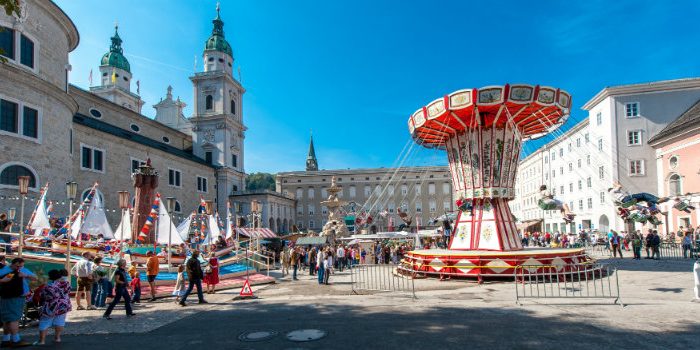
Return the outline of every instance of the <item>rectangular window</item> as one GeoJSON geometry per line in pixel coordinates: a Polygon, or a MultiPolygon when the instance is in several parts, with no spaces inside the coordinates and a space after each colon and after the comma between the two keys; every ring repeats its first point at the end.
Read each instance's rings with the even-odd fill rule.
{"type": "Polygon", "coordinates": [[[628,118],[632,118],[639,117],[639,104],[636,102],[632,103],[629,103],[625,104],[625,116],[628,118]]]}
{"type": "Polygon", "coordinates": [[[552,170],[552,178],[555,178],[556,174],[556,171],[554,170],[552,170]]]}
{"type": "Polygon", "coordinates": [[[555,155],[556,157],[556,152],[552,152],[551,155],[551,159],[553,162],[556,158],[555,155]]]}
{"type": "Polygon", "coordinates": [[[605,204],[605,192],[600,192],[599,194],[600,204],[605,204]]]}
{"type": "Polygon", "coordinates": [[[322,206],[321,208],[322,210],[322,214],[324,215],[328,214],[328,211],[326,206],[322,206]]]}
{"type": "Polygon", "coordinates": [[[568,167],[569,165],[569,171],[572,172],[573,170],[573,163],[569,162],[568,167]]]}
{"type": "Polygon", "coordinates": [[[418,213],[422,212],[422,203],[418,202],[417,201],[415,205],[416,209],[417,214],[418,213]]]}
{"type": "Polygon", "coordinates": [[[585,143],[589,143],[590,139],[589,134],[587,133],[584,135],[585,139],[585,143]]]}
{"type": "Polygon", "coordinates": [[[443,204],[443,209],[447,211],[450,211],[451,209],[450,201],[444,201],[443,204]]]}
{"type": "Polygon", "coordinates": [[[580,158],[579,160],[578,158],[577,163],[578,168],[581,168],[582,166],[582,162],[580,158]]]}
{"type": "Polygon", "coordinates": [[[87,146],[81,145],[81,168],[84,170],[92,170],[100,172],[104,172],[104,151],[87,146]]]}
{"type": "Polygon", "coordinates": [[[603,139],[601,138],[602,139],[598,139],[598,150],[602,152],[603,150],[603,139]]]}
{"type": "Polygon", "coordinates": [[[0,100],[0,130],[13,133],[18,133],[18,104],[16,103],[4,100],[0,100]]]}
{"type": "Polygon", "coordinates": [[[592,179],[593,178],[589,177],[587,179],[587,187],[590,188],[592,187],[592,179]]]}
{"type": "Polygon", "coordinates": [[[562,149],[564,148],[560,148],[559,151],[559,156],[562,157],[563,157],[564,150],[562,149]]]}
{"type": "Polygon", "coordinates": [[[587,207],[588,209],[592,209],[593,207],[593,202],[592,198],[588,198],[587,201],[587,207]]]}
{"type": "Polygon", "coordinates": [[[429,183],[428,186],[428,194],[430,195],[434,195],[435,193],[435,184],[433,183],[429,183]]]}
{"type": "Polygon", "coordinates": [[[599,177],[600,179],[604,179],[605,177],[605,171],[603,166],[600,166],[599,169],[599,177]]]}
{"type": "Polygon", "coordinates": [[[3,56],[13,60],[15,59],[15,52],[14,48],[15,42],[14,37],[15,39],[15,33],[13,29],[1,26],[0,27],[0,48],[3,52],[3,56]]]}
{"type": "Polygon", "coordinates": [[[570,192],[573,192],[574,190],[574,188],[573,183],[571,183],[569,184],[570,192]]]}
{"type": "Polygon", "coordinates": [[[563,175],[564,171],[564,167],[560,167],[560,174],[563,175]]]}
{"type": "Polygon", "coordinates": [[[451,187],[449,183],[443,183],[442,187],[443,189],[443,194],[447,195],[450,194],[451,190],[451,187]]]}
{"type": "Polygon", "coordinates": [[[197,176],[197,191],[202,192],[208,192],[208,187],[207,178],[197,176]]]}
{"type": "Polygon", "coordinates": [[[308,211],[309,215],[314,215],[315,210],[314,205],[308,205],[308,211]]]}
{"type": "Polygon", "coordinates": [[[34,42],[30,39],[24,35],[21,35],[20,40],[20,63],[31,68],[34,68],[34,42]]]}
{"type": "Polygon", "coordinates": [[[596,125],[601,125],[602,123],[602,113],[600,112],[599,111],[596,115],[596,125]]]}
{"type": "Polygon", "coordinates": [[[630,160],[629,163],[629,175],[632,176],[643,176],[645,172],[644,171],[644,160],[630,160]]]}
{"type": "Polygon", "coordinates": [[[23,122],[22,127],[24,136],[34,138],[38,138],[38,111],[34,109],[25,106],[23,109],[23,122]]]}
{"type": "Polygon", "coordinates": [[[569,143],[568,146],[568,151],[571,152],[572,150],[572,143],[569,143]]]}
{"type": "Polygon", "coordinates": [[[401,188],[401,194],[403,195],[407,195],[408,191],[408,187],[406,185],[402,185],[401,188]]]}
{"type": "Polygon", "coordinates": [[[545,156],[544,159],[544,163],[547,164],[548,162],[548,156],[545,156]]]}
{"type": "Polygon", "coordinates": [[[140,165],[140,161],[135,159],[132,159],[131,162],[131,172],[132,174],[136,172],[138,169],[140,165]]]}
{"type": "Polygon", "coordinates": [[[415,194],[416,196],[420,196],[421,194],[421,186],[420,184],[416,184],[415,189],[415,194]]]}
{"type": "Polygon", "coordinates": [[[181,187],[181,172],[177,170],[171,169],[169,169],[168,174],[168,184],[171,186],[177,187],[181,187]]]}
{"type": "Polygon", "coordinates": [[[579,206],[579,210],[583,210],[584,206],[583,204],[583,200],[581,198],[578,202],[579,206]]]}
{"type": "Polygon", "coordinates": [[[86,147],[82,147],[81,152],[81,167],[86,169],[90,169],[92,164],[92,151],[91,149],[86,147]]]}
{"type": "Polygon", "coordinates": [[[581,190],[582,190],[583,187],[582,180],[578,180],[578,189],[581,190]]]}
{"type": "Polygon", "coordinates": [[[576,140],[576,146],[579,147],[581,146],[581,140],[582,139],[578,138],[576,140]]]}
{"type": "Polygon", "coordinates": [[[310,220],[309,223],[309,228],[313,229],[314,227],[315,229],[315,224],[313,220],[310,220]]]}
{"type": "Polygon", "coordinates": [[[633,131],[629,131],[628,134],[628,145],[641,145],[641,131],[637,130],[633,131]]]}
{"type": "Polygon", "coordinates": [[[236,166],[237,168],[237,155],[233,154],[232,155],[232,161],[231,166],[235,168],[236,166]]]}
{"type": "Polygon", "coordinates": [[[563,195],[564,193],[564,186],[562,186],[564,185],[560,186],[560,194],[563,195]]]}
{"type": "Polygon", "coordinates": [[[590,165],[591,163],[591,159],[590,155],[587,155],[586,158],[587,165],[590,165]]]}
{"type": "Polygon", "coordinates": [[[212,164],[213,162],[213,153],[209,151],[205,152],[205,162],[208,164],[212,164]]]}

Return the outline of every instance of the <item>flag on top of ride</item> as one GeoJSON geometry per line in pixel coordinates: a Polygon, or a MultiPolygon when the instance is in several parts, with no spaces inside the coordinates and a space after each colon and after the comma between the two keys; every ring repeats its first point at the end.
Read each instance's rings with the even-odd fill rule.
{"type": "Polygon", "coordinates": [[[156,198],[155,198],[149,214],[146,219],[146,221],[143,226],[137,238],[138,242],[145,242],[154,224],[158,217],[158,212],[160,201],[160,194],[156,192],[156,198]]]}

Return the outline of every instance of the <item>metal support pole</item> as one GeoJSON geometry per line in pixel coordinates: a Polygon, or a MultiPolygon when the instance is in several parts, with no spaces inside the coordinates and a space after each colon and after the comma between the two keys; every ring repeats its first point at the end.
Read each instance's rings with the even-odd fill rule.
{"type": "Polygon", "coordinates": [[[25,229],[24,228],[24,211],[26,194],[25,196],[23,193],[21,203],[20,226],[18,252],[18,257],[22,257],[23,253],[23,249],[24,233],[25,229]]]}
{"type": "Polygon", "coordinates": [[[173,227],[172,220],[172,208],[167,208],[170,209],[169,213],[169,225],[168,242],[168,246],[166,247],[167,251],[167,264],[168,270],[170,273],[172,265],[171,262],[172,249],[171,251],[172,237],[172,225],[173,227]]]}
{"type": "Polygon", "coordinates": [[[66,235],[67,233],[67,239],[66,260],[65,264],[66,266],[66,270],[70,271],[71,269],[71,262],[70,262],[72,238],[72,226],[73,222],[69,219],[72,215],[73,209],[73,201],[71,198],[69,201],[69,216],[68,225],[69,225],[66,235]]]}

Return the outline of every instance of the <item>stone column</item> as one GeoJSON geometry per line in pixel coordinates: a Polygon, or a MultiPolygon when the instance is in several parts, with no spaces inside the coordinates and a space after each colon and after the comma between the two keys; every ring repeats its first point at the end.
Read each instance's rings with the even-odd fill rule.
{"type": "MultiPolygon", "coordinates": [[[[150,157],[146,163],[141,165],[137,171],[132,176],[133,183],[135,188],[134,216],[132,220],[132,230],[135,240],[138,236],[151,210],[151,207],[155,198],[155,191],[158,185],[158,174],[151,165],[150,157]]],[[[155,232],[155,224],[151,230],[145,243],[152,243],[156,241],[155,232]]]]}

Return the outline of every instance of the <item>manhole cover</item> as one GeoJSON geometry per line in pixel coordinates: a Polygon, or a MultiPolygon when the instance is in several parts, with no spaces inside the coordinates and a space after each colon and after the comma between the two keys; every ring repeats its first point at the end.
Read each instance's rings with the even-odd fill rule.
{"type": "Polygon", "coordinates": [[[239,340],[247,342],[254,342],[267,340],[273,338],[278,333],[274,331],[265,331],[257,330],[255,331],[248,331],[241,334],[238,337],[239,340]]]}
{"type": "Polygon", "coordinates": [[[316,329],[302,329],[300,330],[296,330],[289,332],[286,336],[288,340],[298,342],[304,342],[317,340],[322,338],[326,336],[326,332],[322,330],[316,329]]]}

